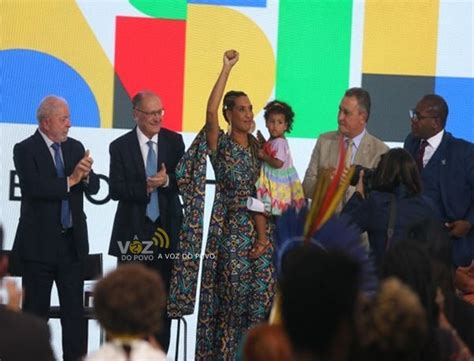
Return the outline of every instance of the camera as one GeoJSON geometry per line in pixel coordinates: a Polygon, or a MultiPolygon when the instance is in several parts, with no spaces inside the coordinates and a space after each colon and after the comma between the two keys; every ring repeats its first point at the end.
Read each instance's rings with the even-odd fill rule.
{"type": "Polygon", "coordinates": [[[350,180],[350,185],[352,186],[356,186],[358,182],[360,173],[363,169],[364,172],[363,179],[364,192],[367,194],[368,193],[373,189],[374,183],[375,168],[367,168],[360,165],[355,165],[355,170],[353,175],[350,180]]]}

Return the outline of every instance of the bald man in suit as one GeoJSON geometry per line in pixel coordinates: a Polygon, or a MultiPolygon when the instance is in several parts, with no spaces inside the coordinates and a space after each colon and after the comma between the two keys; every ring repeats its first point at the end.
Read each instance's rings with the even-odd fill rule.
{"type": "MultiPolygon", "coordinates": [[[[119,201],[115,217],[108,254],[116,256],[119,264],[137,260],[160,273],[168,291],[174,252],[182,219],[182,207],[179,199],[175,173],[175,168],[184,153],[184,144],[181,134],[162,127],[164,110],[161,98],[151,91],[141,91],[132,98],[133,116],[137,126],[110,144],[110,192],[112,199],[119,201]]],[[[169,344],[171,320],[164,314],[161,332],[155,336],[166,352],[169,344]]]]}
{"type": "MultiPolygon", "coordinates": [[[[339,141],[342,136],[348,148],[350,144],[350,155],[349,164],[357,164],[367,168],[375,168],[379,160],[381,154],[385,153],[389,148],[384,142],[371,135],[366,129],[367,122],[370,114],[370,97],[368,92],[361,88],[350,88],[345,93],[340,103],[338,117],[338,130],[322,134],[318,138],[309,163],[303,182],[303,187],[306,198],[312,199],[320,169],[332,167],[336,169],[339,156],[339,141]]],[[[346,199],[350,198],[355,188],[351,186],[346,195],[346,199]]],[[[340,204],[338,210],[342,209],[340,204]]]]}

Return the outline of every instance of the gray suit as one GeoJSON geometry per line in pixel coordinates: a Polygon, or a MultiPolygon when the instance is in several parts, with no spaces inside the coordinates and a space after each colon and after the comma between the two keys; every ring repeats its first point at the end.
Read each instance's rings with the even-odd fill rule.
{"type": "MultiPolygon", "coordinates": [[[[304,194],[306,198],[312,198],[318,176],[318,172],[321,168],[336,167],[339,155],[339,141],[340,133],[336,131],[321,134],[313,150],[310,162],[306,171],[303,183],[304,194]]],[[[367,130],[361,141],[357,150],[353,163],[369,168],[374,168],[378,163],[380,155],[386,152],[389,148],[384,142],[369,134],[367,130]]],[[[348,198],[354,191],[354,187],[350,187],[348,198]]]]}

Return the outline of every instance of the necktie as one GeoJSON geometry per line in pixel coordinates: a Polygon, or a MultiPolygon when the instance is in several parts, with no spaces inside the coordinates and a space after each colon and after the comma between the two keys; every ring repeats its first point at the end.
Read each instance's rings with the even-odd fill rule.
{"type": "MultiPolygon", "coordinates": [[[[349,169],[352,163],[353,140],[354,139],[347,138],[345,142],[346,142],[346,148],[345,165],[345,169],[349,169]]],[[[345,205],[352,194],[352,191],[348,188],[345,193],[343,197],[342,203],[339,204],[337,211],[339,212],[342,210],[342,206],[345,205]]]]}
{"type": "Polygon", "coordinates": [[[426,146],[430,145],[429,144],[429,142],[427,140],[423,139],[420,144],[416,157],[416,161],[418,168],[420,172],[423,170],[424,165],[423,163],[423,159],[425,151],[426,146]]]}
{"type": "MultiPolygon", "coordinates": [[[[54,158],[57,175],[59,177],[65,177],[64,167],[63,162],[61,156],[61,147],[60,143],[54,143],[50,146],[54,149],[54,158]]],[[[71,226],[70,208],[68,198],[61,200],[61,223],[64,229],[70,228],[71,226]]]]}
{"type": "MultiPolygon", "coordinates": [[[[156,154],[153,148],[153,143],[150,139],[147,143],[148,147],[148,153],[146,161],[146,174],[148,178],[155,175],[157,171],[157,159],[156,154]]],[[[158,196],[156,188],[150,195],[150,200],[147,206],[146,214],[149,219],[155,222],[159,216],[159,211],[158,196]]]]}
{"type": "Polygon", "coordinates": [[[346,139],[346,152],[345,163],[345,167],[348,168],[351,166],[352,162],[353,141],[353,139],[348,139],[350,138],[346,139]]]}

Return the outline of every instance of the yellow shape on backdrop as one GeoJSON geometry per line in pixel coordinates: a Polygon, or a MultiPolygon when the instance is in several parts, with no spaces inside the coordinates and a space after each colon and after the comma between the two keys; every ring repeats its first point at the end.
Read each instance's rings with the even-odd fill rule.
{"type": "Polygon", "coordinates": [[[64,0],[60,1],[7,1],[2,3],[2,28],[9,31],[3,31],[1,42],[1,49],[20,48],[35,50],[51,55],[65,62],[79,73],[89,85],[98,105],[101,122],[101,127],[111,128],[112,123],[113,88],[114,70],[103,50],[75,2],[71,0],[64,0]]]}
{"type": "MultiPolygon", "coordinates": [[[[272,93],[275,80],[275,56],[271,45],[264,33],[249,17],[235,10],[219,6],[188,5],[188,12],[186,38],[185,81],[183,123],[183,132],[194,132],[200,130],[204,125],[207,100],[212,87],[222,66],[224,50],[234,49],[240,52],[240,60],[235,66],[229,79],[226,90],[241,90],[247,93],[253,105],[255,115],[261,110],[272,93]]],[[[219,125],[225,130],[227,125],[221,116],[219,125]]]]}
{"type": "Polygon", "coordinates": [[[431,76],[436,76],[436,66],[438,31],[439,0],[367,0],[365,8],[365,18],[363,61],[363,73],[380,74],[431,76]]]}

